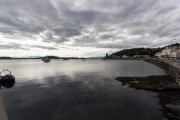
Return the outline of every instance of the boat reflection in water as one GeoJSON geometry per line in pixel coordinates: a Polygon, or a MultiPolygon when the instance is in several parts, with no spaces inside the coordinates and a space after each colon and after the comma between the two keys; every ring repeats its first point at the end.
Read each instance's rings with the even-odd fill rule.
{"type": "Polygon", "coordinates": [[[6,88],[10,88],[14,86],[15,82],[15,78],[12,74],[11,76],[11,71],[7,70],[9,69],[4,69],[4,70],[0,72],[0,87],[1,85],[6,88]],[[9,72],[9,73],[3,76],[1,74],[4,72],[9,72]]]}

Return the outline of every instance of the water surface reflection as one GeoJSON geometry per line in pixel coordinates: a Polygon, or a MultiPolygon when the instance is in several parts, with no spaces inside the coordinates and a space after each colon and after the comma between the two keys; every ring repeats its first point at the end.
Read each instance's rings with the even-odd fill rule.
{"type": "MultiPolygon", "coordinates": [[[[138,75],[143,76],[157,74],[164,74],[166,72],[150,64],[145,63],[142,61],[127,61],[127,63],[124,61],[90,61],[86,60],[86,61],[67,61],[63,64],[72,64],[66,67],[61,63],[61,67],[57,68],[58,65],[54,66],[54,62],[48,64],[48,68],[52,68],[52,73],[47,74],[43,76],[46,70],[42,69],[37,75],[33,72],[27,77],[21,78],[21,77],[17,80],[17,84],[11,89],[7,90],[3,90],[3,94],[5,100],[9,118],[9,120],[72,120],[119,120],[148,120],[157,119],[159,120],[164,119],[159,109],[161,108],[159,104],[159,100],[156,93],[151,92],[142,90],[137,90],[130,88],[127,86],[121,86],[121,83],[115,80],[114,78],[119,75],[130,75],[134,76],[138,75]],[[136,67],[141,64],[142,70],[136,67]],[[41,76],[37,77],[41,72],[41,76]]],[[[44,68],[44,64],[40,66],[44,68]]],[[[18,72],[15,73],[18,75],[18,72]]]]}

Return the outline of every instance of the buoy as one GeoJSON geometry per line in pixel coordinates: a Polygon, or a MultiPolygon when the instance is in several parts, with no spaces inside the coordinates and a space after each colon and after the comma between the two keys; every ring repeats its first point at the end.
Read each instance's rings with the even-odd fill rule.
{"type": "Polygon", "coordinates": [[[0,72],[0,85],[4,86],[2,87],[11,88],[13,85],[14,87],[15,82],[15,78],[12,74],[11,76],[11,71],[7,69],[4,69],[4,70],[0,72]],[[10,73],[3,76],[1,74],[4,72],[8,72],[10,73]]]}

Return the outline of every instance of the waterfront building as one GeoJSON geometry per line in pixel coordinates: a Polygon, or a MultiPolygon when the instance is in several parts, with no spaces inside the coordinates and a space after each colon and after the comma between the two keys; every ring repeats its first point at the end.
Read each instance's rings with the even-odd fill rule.
{"type": "Polygon", "coordinates": [[[155,57],[161,58],[162,52],[160,51],[161,52],[157,52],[155,55],[155,57]]]}
{"type": "Polygon", "coordinates": [[[114,59],[120,59],[121,57],[116,55],[112,55],[111,58],[114,59]]]}
{"type": "Polygon", "coordinates": [[[170,56],[174,58],[180,58],[180,45],[176,46],[169,46],[165,47],[162,51],[156,53],[155,56],[161,58],[169,58],[170,56]]]}
{"type": "Polygon", "coordinates": [[[140,57],[145,58],[150,58],[150,55],[143,55],[140,57]]]}
{"type": "Polygon", "coordinates": [[[141,55],[134,55],[133,58],[141,58],[141,55]]]}
{"type": "Polygon", "coordinates": [[[180,60],[180,47],[177,51],[177,58],[179,58],[180,60]]]}
{"type": "Polygon", "coordinates": [[[123,55],[122,58],[125,58],[123,59],[128,58],[129,58],[129,56],[123,55]]]}

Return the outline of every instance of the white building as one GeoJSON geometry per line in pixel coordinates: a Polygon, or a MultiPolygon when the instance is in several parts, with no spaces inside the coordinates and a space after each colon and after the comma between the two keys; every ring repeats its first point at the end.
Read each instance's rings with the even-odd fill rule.
{"type": "Polygon", "coordinates": [[[132,57],[137,58],[141,58],[141,55],[135,55],[132,57]]]}
{"type": "Polygon", "coordinates": [[[142,58],[150,58],[150,55],[141,55],[142,58]]]}
{"type": "Polygon", "coordinates": [[[178,46],[172,46],[174,47],[169,46],[164,49],[161,51],[156,53],[155,56],[161,58],[166,58],[172,56],[170,57],[177,58],[177,57],[180,58],[180,45],[178,46]]]}
{"type": "Polygon", "coordinates": [[[177,58],[180,58],[180,46],[179,49],[177,51],[177,58]]]}
{"type": "Polygon", "coordinates": [[[129,56],[123,55],[122,58],[129,58],[129,56]]]}
{"type": "Polygon", "coordinates": [[[155,57],[157,57],[161,58],[162,52],[157,52],[155,55],[155,57]]]}
{"type": "Polygon", "coordinates": [[[176,51],[172,51],[171,56],[171,57],[176,58],[177,56],[177,52],[176,51]]]}

